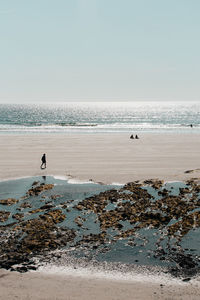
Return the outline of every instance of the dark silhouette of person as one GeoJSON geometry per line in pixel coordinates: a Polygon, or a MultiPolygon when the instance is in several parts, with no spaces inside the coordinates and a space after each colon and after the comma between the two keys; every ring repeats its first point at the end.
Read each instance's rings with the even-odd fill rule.
{"type": "Polygon", "coordinates": [[[191,123],[190,125],[191,129],[193,126],[191,123]]]}
{"type": "Polygon", "coordinates": [[[41,165],[41,169],[45,169],[46,167],[46,154],[43,154],[42,159],[41,157],[42,164],[41,165]]]}
{"type": "Polygon", "coordinates": [[[130,137],[130,139],[134,139],[133,133],[130,137]]]}
{"type": "Polygon", "coordinates": [[[136,134],[135,139],[139,139],[138,134],[137,136],[136,134]]]}

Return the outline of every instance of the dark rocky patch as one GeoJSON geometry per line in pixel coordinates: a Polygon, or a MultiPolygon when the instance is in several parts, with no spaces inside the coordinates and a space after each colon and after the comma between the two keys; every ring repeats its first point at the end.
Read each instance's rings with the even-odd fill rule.
{"type": "Polygon", "coordinates": [[[49,197],[53,200],[57,200],[55,199],[62,197],[61,195],[57,194],[55,195],[51,195],[51,197],[49,197]]]}
{"type": "Polygon", "coordinates": [[[10,198],[6,199],[0,200],[0,204],[3,205],[11,206],[12,205],[18,202],[19,200],[13,198],[10,198]]]}
{"type": "MultiPolygon", "coordinates": [[[[164,249],[161,244],[161,238],[156,244],[156,249],[152,255],[161,261],[169,261],[177,265],[169,270],[175,276],[186,276],[188,279],[199,271],[199,260],[180,247],[180,242],[187,233],[194,228],[200,228],[200,202],[199,197],[200,189],[200,185],[198,180],[194,178],[186,182],[186,187],[180,188],[177,196],[170,194],[170,191],[163,187],[163,181],[157,180],[147,180],[142,183],[136,182],[132,182],[128,183],[118,190],[112,189],[84,199],[71,209],[76,209],[76,216],[73,221],[78,225],[77,232],[83,232],[83,223],[87,220],[81,215],[94,214],[99,227],[100,232],[96,234],[92,233],[80,235],[79,240],[75,242],[75,231],[61,226],[66,217],[62,209],[66,209],[68,213],[67,204],[74,201],[70,200],[60,203],[56,208],[52,201],[46,203],[40,207],[32,210],[28,212],[30,220],[22,221],[24,215],[20,212],[11,216],[19,222],[9,225],[0,227],[0,235],[2,233],[0,253],[0,266],[14,271],[25,272],[30,269],[35,267],[33,263],[32,258],[38,255],[47,257],[51,250],[61,249],[67,245],[73,246],[77,249],[84,250],[87,256],[89,250],[104,253],[110,250],[110,244],[114,243],[121,239],[128,239],[127,244],[131,247],[137,246],[135,238],[139,231],[152,228],[160,232],[169,241],[164,249]],[[159,198],[155,200],[153,196],[146,190],[149,185],[158,192],[159,198]],[[169,246],[171,239],[175,240],[173,249],[169,246]],[[108,231],[116,231],[113,237],[108,231]],[[129,226],[127,229],[124,225],[124,221],[129,226]],[[34,214],[40,213],[39,217],[34,214]],[[77,216],[78,211],[80,215],[77,216]]],[[[34,196],[38,196],[41,192],[52,189],[54,185],[50,184],[41,184],[37,182],[30,188],[26,194],[26,198],[34,196]]],[[[8,212],[0,212],[0,221],[5,222],[11,214],[8,212]]],[[[20,205],[20,209],[30,208],[31,206],[28,200],[20,205]]],[[[61,195],[52,195],[48,199],[56,200],[61,195]]]]}
{"type": "Polygon", "coordinates": [[[54,184],[47,184],[41,183],[41,184],[34,187],[33,187],[27,191],[26,196],[37,196],[42,192],[46,190],[49,190],[53,188],[54,186],[54,184]]]}
{"type": "Polygon", "coordinates": [[[10,215],[10,212],[6,211],[0,211],[0,222],[4,222],[7,221],[10,215]]]}
{"type": "Polygon", "coordinates": [[[12,218],[13,218],[19,221],[22,219],[23,219],[24,215],[23,213],[17,213],[13,215],[12,214],[12,218]]]}
{"type": "Polygon", "coordinates": [[[25,202],[21,204],[20,207],[21,208],[32,208],[31,204],[29,202],[25,202]]]}
{"type": "MultiPolygon", "coordinates": [[[[19,271],[18,267],[17,269],[12,266],[24,263],[29,263],[32,258],[37,255],[42,254],[46,251],[49,252],[49,251],[61,248],[67,245],[68,242],[72,242],[75,236],[75,232],[69,229],[57,227],[56,224],[60,223],[65,219],[65,215],[59,210],[55,210],[49,212],[38,218],[26,221],[23,221],[16,224],[9,230],[9,234],[7,234],[6,239],[2,238],[1,242],[0,255],[0,267],[3,268],[8,269],[12,268],[19,271]]],[[[5,236],[5,229],[9,227],[4,227],[4,230],[1,226],[0,232],[1,236],[5,236]]],[[[19,269],[24,272],[30,269],[28,265],[25,267],[19,269]]]]}

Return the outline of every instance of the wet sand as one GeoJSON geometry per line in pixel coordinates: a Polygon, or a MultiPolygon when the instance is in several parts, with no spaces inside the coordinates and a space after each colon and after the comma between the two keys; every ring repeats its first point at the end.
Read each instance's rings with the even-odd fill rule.
{"type": "Polygon", "coordinates": [[[139,134],[140,140],[130,140],[128,134],[116,134],[75,134],[67,135],[63,134],[51,135],[1,135],[0,160],[0,180],[20,177],[42,175],[50,175],[69,176],[75,179],[86,180],[92,180],[98,182],[110,183],[115,182],[124,183],[135,180],[141,180],[153,178],[158,178],[166,180],[181,180],[200,176],[200,135],[196,134],[139,134]],[[41,157],[44,152],[47,156],[47,168],[44,170],[40,170],[41,157]],[[183,172],[192,169],[196,171],[187,174],[183,172]]]}

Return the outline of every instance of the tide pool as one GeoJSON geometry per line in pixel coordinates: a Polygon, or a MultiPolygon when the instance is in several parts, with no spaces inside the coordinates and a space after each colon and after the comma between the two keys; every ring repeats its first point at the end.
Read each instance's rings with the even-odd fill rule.
{"type": "MultiPolygon", "coordinates": [[[[6,250],[9,242],[12,249],[12,242],[15,241],[16,251],[20,251],[20,256],[25,251],[26,259],[41,257],[35,260],[39,266],[46,264],[63,267],[74,261],[88,261],[101,265],[106,263],[115,266],[127,266],[128,270],[136,266],[143,266],[155,268],[162,268],[170,270],[176,274],[186,274],[196,275],[199,271],[200,249],[199,237],[200,229],[200,209],[199,186],[198,182],[174,182],[156,185],[152,183],[144,184],[132,183],[124,186],[89,183],[80,184],[54,178],[50,176],[40,176],[0,182],[0,217],[1,245],[0,258],[4,257],[4,247],[6,250]],[[46,244],[40,241],[40,234],[34,241],[34,229],[38,235],[42,228],[46,228],[48,235],[41,233],[41,237],[47,240],[46,244]],[[33,231],[31,236],[29,238],[29,231],[33,231]],[[54,253],[59,250],[59,255],[54,253]]],[[[0,259],[2,266],[4,261],[0,259]]]]}

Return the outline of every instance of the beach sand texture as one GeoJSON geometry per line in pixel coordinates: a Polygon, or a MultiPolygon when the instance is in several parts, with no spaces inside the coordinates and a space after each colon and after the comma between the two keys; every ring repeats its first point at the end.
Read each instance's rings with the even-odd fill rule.
{"type": "MultiPolygon", "coordinates": [[[[198,134],[140,134],[139,140],[130,140],[128,134],[103,134],[89,135],[83,134],[63,135],[1,135],[0,160],[0,179],[2,180],[20,177],[43,175],[70,176],[75,179],[86,180],[91,179],[98,182],[110,183],[114,182],[125,183],[129,181],[156,178],[167,180],[181,180],[200,176],[200,140],[198,134]],[[47,156],[47,170],[40,170],[41,157],[44,152],[47,156]],[[183,173],[187,170],[196,170],[188,173],[183,173]]],[[[131,282],[68,276],[46,275],[35,272],[22,274],[0,270],[0,299],[23,299],[49,300],[102,299],[116,300],[131,299],[200,299],[200,283],[191,281],[179,284],[166,284],[162,285],[158,282],[131,282]]]]}
{"type": "Polygon", "coordinates": [[[91,179],[97,182],[111,183],[115,182],[124,183],[135,180],[141,180],[153,178],[158,178],[171,181],[187,179],[191,177],[197,177],[200,173],[200,145],[199,134],[144,134],[139,134],[140,140],[131,140],[127,134],[116,134],[98,134],[94,135],[90,134],[52,135],[1,135],[0,160],[0,180],[20,177],[42,175],[57,175],[66,176],[71,175],[74,179],[87,180],[91,179]],[[44,152],[47,156],[47,170],[40,170],[41,157],[44,152]],[[183,172],[191,169],[196,171],[187,174],[183,172]]]}
{"type": "Polygon", "coordinates": [[[150,300],[164,299],[183,300],[198,300],[200,295],[199,288],[199,284],[195,283],[182,283],[178,284],[170,283],[164,283],[145,281],[140,282],[136,281],[124,281],[82,277],[77,276],[47,275],[37,272],[22,274],[14,272],[2,271],[0,273],[0,300],[11,300],[15,299],[26,300],[30,299],[41,300],[86,300],[90,299],[103,300],[123,300],[128,299],[135,300],[139,299],[150,300]]]}

